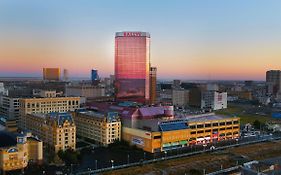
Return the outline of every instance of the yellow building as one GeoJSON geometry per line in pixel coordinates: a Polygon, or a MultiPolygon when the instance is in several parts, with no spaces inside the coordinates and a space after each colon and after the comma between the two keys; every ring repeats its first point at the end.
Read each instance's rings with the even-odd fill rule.
{"type": "Polygon", "coordinates": [[[56,153],[60,150],[72,149],[75,150],[76,148],[76,127],[72,117],[71,114],[67,113],[51,113],[49,114],[28,114],[25,116],[26,124],[24,129],[29,130],[36,136],[42,140],[46,146],[52,147],[56,153]]]}
{"type": "Polygon", "coordinates": [[[11,133],[5,132],[0,132],[0,170],[4,175],[6,171],[10,171],[14,170],[23,169],[27,167],[28,163],[41,163],[43,160],[43,142],[34,137],[29,133],[25,134],[13,135],[11,133]]]}
{"type": "Polygon", "coordinates": [[[48,114],[46,113],[57,112],[64,112],[73,111],[79,108],[80,108],[80,97],[57,97],[53,98],[28,98],[20,99],[19,104],[20,102],[20,117],[19,128],[23,129],[24,127],[25,129],[26,123],[25,118],[26,114],[39,113],[48,114]]]}
{"type": "Polygon", "coordinates": [[[115,112],[101,113],[88,110],[77,110],[77,111],[73,113],[74,119],[77,129],[77,135],[86,138],[93,140],[99,144],[105,146],[114,142],[121,139],[121,122],[117,112],[115,112]]]}
{"type": "MultiPolygon", "coordinates": [[[[207,115],[203,116],[198,116],[188,117],[184,119],[163,121],[157,120],[153,123],[153,119],[148,122],[147,121],[143,121],[142,128],[132,128],[123,126],[122,129],[122,139],[129,142],[131,144],[143,149],[144,150],[151,153],[163,151],[188,146],[194,144],[205,144],[213,142],[217,142],[223,140],[230,139],[234,139],[239,137],[240,129],[240,119],[236,117],[230,117],[214,115],[207,115]],[[154,128],[149,126],[149,122],[151,126],[155,125],[159,125],[157,129],[148,130],[142,129],[143,128],[154,128]]],[[[140,119],[138,122],[142,122],[140,119]]]]}
{"type": "Polygon", "coordinates": [[[43,68],[43,80],[52,81],[59,81],[60,79],[60,68],[43,68]]]}

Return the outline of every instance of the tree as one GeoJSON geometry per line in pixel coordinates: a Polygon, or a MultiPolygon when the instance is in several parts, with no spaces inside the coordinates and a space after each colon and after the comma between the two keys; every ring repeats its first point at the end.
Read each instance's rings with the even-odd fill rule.
{"type": "Polygon", "coordinates": [[[258,129],[263,130],[261,129],[265,128],[265,123],[260,122],[259,120],[255,120],[253,123],[253,127],[256,129],[258,129]]]}
{"type": "Polygon", "coordinates": [[[68,149],[65,151],[60,150],[58,153],[59,158],[63,160],[64,161],[66,165],[75,164],[77,164],[79,159],[80,153],[71,149],[68,149]]]}

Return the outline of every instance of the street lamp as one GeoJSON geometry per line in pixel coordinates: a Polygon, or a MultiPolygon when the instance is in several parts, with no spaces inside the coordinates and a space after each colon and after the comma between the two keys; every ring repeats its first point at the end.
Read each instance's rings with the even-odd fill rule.
{"type": "Polygon", "coordinates": [[[114,160],[111,160],[111,167],[114,168],[114,160]]]}
{"type": "Polygon", "coordinates": [[[95,169],[97,170],[98,169],[97,164],[97,160],[95,160],[95,169]]]}
{"type": "Polygon", "coordinates": [[[146,152],[144,152],[143,154],[143,158],[145,161],[146,157],[146,152]]]}
{"type": "Polygon", "coordinates": [[[71,173],[70,174],[72,175],[73,173],[73,164],[71,164],[71,173]]]}
{"type": "Polygon", "coordinates": [[[127,158],[127,164],[131,163],[130,162],[130,155],[128,153],[127,158]]]}
{"type": "Polygon", "coordinates": [[[206,149],[207,144],[203,144],[203,151],[205,151],[205,147],[206,149]]]}
{"type": "Polygon", "coordinates": [[[163,152],[165,153],[165,160],[167,157],[167,151],[163,152]]]}

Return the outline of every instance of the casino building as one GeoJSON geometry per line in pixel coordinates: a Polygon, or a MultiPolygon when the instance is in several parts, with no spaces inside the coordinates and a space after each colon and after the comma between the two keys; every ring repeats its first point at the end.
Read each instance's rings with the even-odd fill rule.
{"type": "MultiPolygon", "coordinates": [[[[143,149],[143,150],[151,153],[164,151],[178,148],[196,144],[206,144],[223,140],[239,138],[240,124],[239,118],[235,117],[230,117],[211,114],[205,114],[200,116],[192,116],[181,119],[147,119],[139,119],[136,123],[139,123],[132,127],[123,125],[122,130],[122,139],[130,143],[131,144],[143,149]]],[[[149,113],[153,116],[156,112],[152,110],[146,109],[142,113],[149,113]]]]}
{"type": "Polygon", "coordinates": [[[150,98],[150,34],[146,32],[117,32],[115,36],[115,74],[116,82],[115,80],[116,96],[117,101],[135,101],[143,103],[149,102],[150,98]]]}

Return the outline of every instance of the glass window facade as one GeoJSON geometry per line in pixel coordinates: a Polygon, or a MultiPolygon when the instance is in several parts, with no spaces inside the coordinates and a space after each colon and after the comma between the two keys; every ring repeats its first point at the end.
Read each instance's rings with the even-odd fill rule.
{"type": "Polygon", "coordinates": [[[140,32],[117,32],[115,39],[115,69],[116,85],[116,96],[117,100],[129,100],[141,102],[147,102],[149,99],[149,93],[150,87],[149,87],[150,57],[150,37],[148,33],[140,32]]]}

